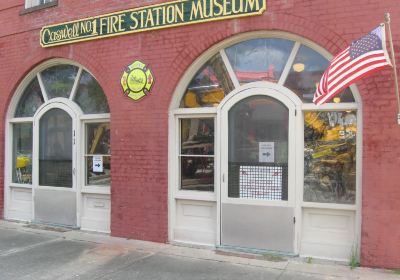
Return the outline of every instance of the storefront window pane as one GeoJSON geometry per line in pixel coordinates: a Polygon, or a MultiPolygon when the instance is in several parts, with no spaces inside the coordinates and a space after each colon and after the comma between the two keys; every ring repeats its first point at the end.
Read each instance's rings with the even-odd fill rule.
{"type": "Polygon", "coordinates": [[[221,57],[218,53],[206,63],[204,67],[200,69],[190,83],[185,94],[182,98],[180,107],[183,108],[210,107],[217,106],[226,95],[234,89],[233,84],[226,69],[221,57]]]}
{"type": "Polygon", "coordinates": [[[240,198],[270,200],[288,200],[288,136],[289,112],[287,107],[278,101],[272,98],[264,96],[253,96],[245,99],[236,104],[229,112],[229,129],[228,166],[229,170],[228,187],[228,196],[234,198],[240,198]]]}
{"type": "Polygon", "coordinates": [[[72,118],[64,111],[58,108],[49,110],[40,120],[39,139],[39,185],[45,186],[62,187],[72,188],[72,118]]]}
{"type": "MultiPolygon", "coordinates": [[[[291,68],[287,79],[284,85],[296,93],[303,102],[310,103],[313,101],[313,97],[316,90],[316,87],[329,64],[329,61],[317,52],[303,45],[302,44],[297,54],[294,62],[291,68]]],[[[340,93],[333,99],[329,101],[338,103],[349,102],[354,102],[354,98],[350,90],[346,89],[340,93]]]]}
{"type": "Polygon", "coordinates": [[[311,202],[351,204],[355,204],[356,188],[356,134],[357,130],[356,119],[356,111],[337,111],[333,112],[305,112],[304,117],[305,122],[304,133],[305,140],[304,187],[304,201],[311,202]]]}
{"type": "Polygon", "coordinates": [[[38,108],[44,103],[44,101],[38,80],[36,77],[28,86],[25,90],[17,106],[15,117],[32,117],[35,113],[38,108]]]}
{"type": "Polygon", "coordinates": [[[186,157],[181,157],[181,189],[187,190],[208,191],[214,191],[214,158],[210,157],[188,157],[184,156],[186,157]]]}
{"type": "Polygon", "coordinates": [[[103,91],[98,83],[88,72],[83,70],[79,83],[75,98],[75,102],[79,105],[85,114],[105,113],[109,113],[109,109],[107,101],[103,91]]]}
{"type": "Polygon", "coordinates": [[[12,182],[22,184],[32,184],[32,123],[24,123],[22,124],[13,124],[13,165],[12,182]]]}
{"type": "Polygon", "coordinates": [[[98,155],[94,156],[85,156],[87,173],[86,180],[86,185],[94,185],[109,186],[111,179],[110,175],[111,167],[111,157],[108,155],[98,155]],[[102,166],[100,166],[99,161],[102,162],[102,166]],[[94,158],[95,162],[92,162],[94,158]]]}
{"type": "Polygon", "coordinates": [[[281,39],[264,38],[262,39],[254,39],[239,43],[228,48],[225,51],[238,79],[240,84],[243,84],[258,81],[268,81],[276,83],[278,81],[292,49],[294,45],[293,41],[281,39]]]}
{"type": "Polygon", "coordinates": [[[86,124],[86,152],[85,156],[86,168],[86,185],[99,185],[110,186],[111,157],[110,140],[110,124],[107,122],[100,123],[90,123],[86,124]]]}
{"type": "Polygon", "coordinates": [[[181,119],[181,154],[202,155],[214,155],[214,119],[210,118],[211,119],[181,119]]]}
{"type": "Polygon", "coordinates": [[[180,122],[180,148],[181,154],[179,155],[180,165],[180,172],[181,180],[180,188],[186,190],[214,191],[214,118],[191,118],[189,119],[181,119],[180,122]]]}
{"type": "Polygon", "coordinates": [[[41,72],[42,79],[47,95],[49,99],[60,97],[68,98],[70,94],[78,71],[78,67],[71,65],[58,65],[49,68],[41,72]]]}

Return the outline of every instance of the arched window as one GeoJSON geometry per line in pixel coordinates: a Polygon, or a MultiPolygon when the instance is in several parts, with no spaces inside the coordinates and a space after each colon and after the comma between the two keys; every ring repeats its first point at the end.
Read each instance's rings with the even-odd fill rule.
{"type": "MultiPolygon", "coordinates": [[[[191,80],[180,103],[180,108],[196,108],[217,106],[224,97],[236,88],[248,83],[260,81],[266,81],[283,85],[291,90],[305,103],[311,103],[316,87],[323,73],[329,64],[328,60],[319,53],[306,45],[291,40],[275,38],[258,38],[240,42],[221,50],[204,64],[191,80]]],[[[329,103],[354,103],[355,101],[351,91],[348,87],[329,103]]]]}
{"type": "Polygon", "coordinates": [[[360,103],[356,86],[345,89],[326,104],[317,106],[312,103],[314,93],[331,57],[324,49],[303,38],[283,33],[273,32],[269,33],[255,32],[227,40],[210,49],[189,68],[176,89],[176,98],[172,100],[170,116],[170,175],[170,237],[172,241],[245,247],[298,253],[340,259],[348,259],[352,245],[358,242],[360,217],[357,208],[360,202],[360,134],[358,128],[361,120],[360,103]],[[312,225],[314,216],[326,221],[326,229],[321,224],[321,232],[339,232],[338,223],[348,223],[348,232],[339,237],[341,249],[334,253],[330,252],[331,244],[321,236],[312,233],[315,240],[308,240],[312,225]],[[264,240],[268,236],[283,235],[281,240],[264,240]],[[294,226],[293,216],[304,217],[294,226]],[[283,221],[287,218],[286,225],[275,219],[276,215],[283,221]],[[250,229],[251,235],[245,234],[244,228],[250,229]],[[316,244],[320,247],[322,251],[314,250],[316,244]],[[199,231],[198,222],[203,226],[199,231]]]}
{"type": "MultiPolygon", "coordinates": [[[[110,178],[111,162],[109,108],[106,97],[100,85],[88,70],[79,65],[64,60],[54,60],[39,66],[24,79],[12,100],[8,114],[9,129],[7,135],[8,142],[6,183],[8,192],[6,214],[8,218],[27,220],[86,228],[90,229],[90,223],[85,224],[85,214],[78,215],[81,202],[87,203],[87,198],[82,194],[86,192],[103,195],[100,199],[110,199],[103,196],[110,193],[110,178]],[[22,202],[14,200],[22,193],[33,196],[31,203],[34,210],[29,213],[27,205],[18,207],[22,202]]],[[[109,231],[109,214],[100,227],[93,230],[109,231]]]]}

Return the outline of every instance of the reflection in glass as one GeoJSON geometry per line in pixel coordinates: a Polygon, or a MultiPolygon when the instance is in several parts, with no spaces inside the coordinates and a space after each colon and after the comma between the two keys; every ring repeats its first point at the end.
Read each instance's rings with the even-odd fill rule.
{"type": "Polygon", "coordinates": [[[229,129],[228,166],[229,170],[228,187],[228,196],[252,199],[275,200],[288,200],[287,192],[288,188],[287,182],[288,150],[288,132],[289,116],[287,107],[278,101],[272,98],[264,96],[252,96],[241,101],[232,107],[229,112],[229,129]]]}
{"type": "Polygon", "coordinates": [[[110,186],[111,155],[110,144],[110,123],[106,122],[101,123],[90,123],[86,124],[86,154],[85,158],[86,164],[86,185],[97,185],[110,186]],[[93,155],[101,156],[103,164],[102,170],[93,170],[93,155]]]}
{"type": "Polygon", "coordinates": [[[214,157],[189,157],[185,156],[181,158],[181,189],[186,190],[211,191],[215,190],[214,189],[214,157]]]}
{"type": "Polygon", "coordinates": [[[81,108],[85,114],[108,113],[109,109],[108,104],[106,98],[102,89],[98,83],[87,71],[83,70],[79,81],[79,85],[74,100],[81,108]]]}
{"type": "Polygon", "coordinates": [[[58,65],[49,68],[41,72],[42,79],[47,95],[49,99],[60,97],[68,98],[70,94],[78,71],[78,67],[71,65],[58,65]]]}
{"type": "Polygon", "coordinates": [[[111,161],[111,157],[109,156],[102,156],[103,166],[103,170],[101,171],[94,171],[93,168],[93,156],[87,156],[85,157],[86,161],[86,171],[87,169],[86,176],[86,185],[96,185],[109,186],[111,181],[110,179],[111,161]]]}
{"type": "Polygon", "coordinates": [[[210,107],[217,106],[224,97],[226,95],[233,90],[234,87],[220,55],[218,53],[206,63],[205,66],[200,69],[190,83],[184,97],[182,98],[180,107],[186,108],[205,107],[210,107]]]}
{"type": "MultiPolygon", "coordinates": [[[[296,93],[303,102],[310,103],[313,101],[313,97],[316,90],[316,87],[329,64],[329,61],[315,51],[303,45],[302,44],[297,54],[288,76],[284,85],[296,93]]],[[[346,89],[336,96],[341,99],[332,100],[329,102],[354,102],[354,99],[349,89],[346,89]]]]}
{"type": "Polygon", "coordinates": [[[287,60],[294,45],[293,41],[281,39],[264,38],[262,39],[255,39],[242,42],[227,48],[225,51],[238,79],[241,84],[257,81],[270,81],[276,83],[279,79],[287,60]]]}
{"type": "Polygon", "coordinates": [[[304,201],[310,202],[331,203],[354,204],[356,192],[356,134],[357,130],[356,121],[356,111],[335,111],[333,112],[304,112],[304,118],[305,122],[304,131],[305,150],[304,151],[304,201]]]}
{"type": "Polygon", "coordinates": [[[32,117],[35,113],[38,108],[44,103],[44,101],[38,80],[37,78],[34,78],[25,90],[23,94],[18,103],[15,115],[15,117],[32,117]]]}
{"type": "Polygon", "coordinates": [[[60,109],[51,109],[43,115],[40,120],[39,135],[39,185],[45,186],[64,187],[72,188],[72,118],[64,111],[60,109]]]}
{"type": "Polygon", "coordinates": [[[108,155],[111,153],[110,148],[110,123],[89,123],[86,125],[87,137],[86,154],[99,154],[108,155]]]}
{"type": "Polygon", "coordinates": [[[200,155],[214,155],[214,118],[205,119],[193,118],[191,119],[181,119],[181,154],[200,155]]]}
{"type": "Polygon", "coordinates": [[[19,124],[13,124],[13,166],[12,181],[13,183],[28,184],[32,184],[32,123],[23,123],[19,124]]]}

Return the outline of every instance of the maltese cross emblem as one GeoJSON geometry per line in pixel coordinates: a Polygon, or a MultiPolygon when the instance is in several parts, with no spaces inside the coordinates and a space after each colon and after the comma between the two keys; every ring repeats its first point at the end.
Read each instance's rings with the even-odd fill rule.
{"type": "Polygon", "coordinates": [[[124,93],[129,97],[135,101],[137,101],[141,99],[149,93],[152,86],[154,82],[154,78],[152,72],[147,68],[145,64],[139,61],[135,61],[127,67],[123,74],[121,78],[121,85],[124,93]]]}

